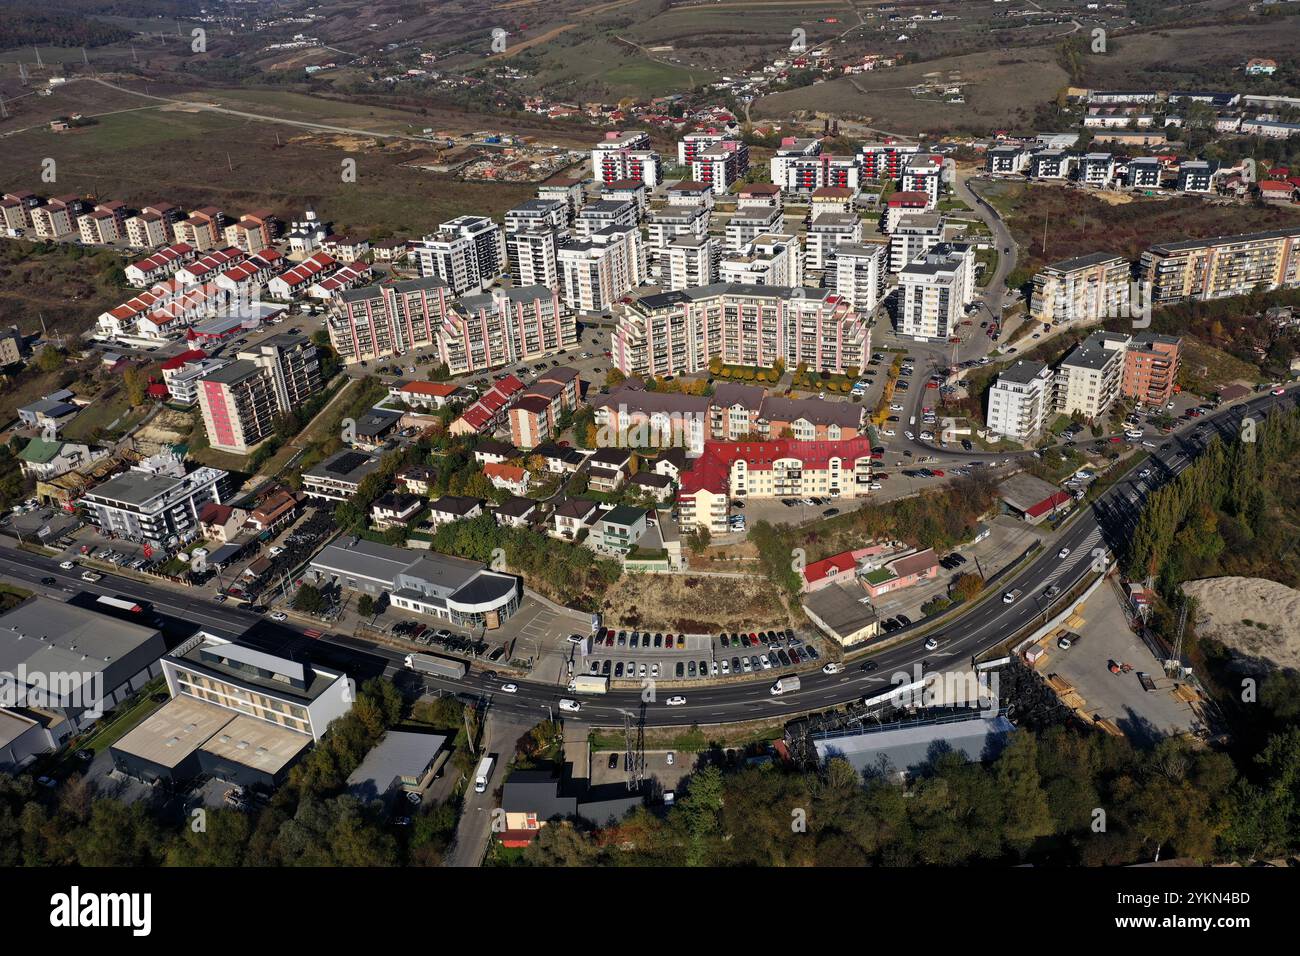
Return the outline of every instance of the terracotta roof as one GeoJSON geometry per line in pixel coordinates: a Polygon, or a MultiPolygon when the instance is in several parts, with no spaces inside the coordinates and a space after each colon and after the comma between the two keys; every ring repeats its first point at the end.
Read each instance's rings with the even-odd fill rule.
{"type": "Polygon", "coordinates": [[[706,442],[704,452],[692,469],[681,476],[681,495],[689,496],[703,489],[719,495],[728,493],[730,471],[735,462],[745,460],[749,471],[769,471],[776,460],[793,458],[801,461],[805,469],[821,470],[827,468],[830,458],[837,457],[848,463],[871,456],[871,443],[867,437],[835,441],[813,441],[779,440],[763,442],[706,442]]]}

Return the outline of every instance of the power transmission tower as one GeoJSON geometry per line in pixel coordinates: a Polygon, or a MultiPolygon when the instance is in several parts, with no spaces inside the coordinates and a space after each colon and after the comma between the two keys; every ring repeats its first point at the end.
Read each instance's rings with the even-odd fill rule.
{"type": "Polygon", "coordinates": [[[624,765],[626,788],[632,792],[640,790],[644,777],[644,717],[639,718],[634,727],[632,714],[628,711],[624,711],[624,736],[625,744],[624,765]]]}
{"type": "Polygon", "coordinates": [[[1178,626],[1177,627],[1173,659],[1171,663],[1174,668],[1181,668],[1185,629],[1188,608],[1188,604],[1185,600],[1180,610],[1178,626]]]}

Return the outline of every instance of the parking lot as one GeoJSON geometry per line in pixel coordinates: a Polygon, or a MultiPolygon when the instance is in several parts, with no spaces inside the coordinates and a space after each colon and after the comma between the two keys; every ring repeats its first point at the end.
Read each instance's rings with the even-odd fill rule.
{"type": "MultiPolygon", "coordinates": [[[[679,790],[682,782],[693,771],[697,756],[693,753],[663,750],[645,750],[644,755],[644,774],[651,786],[652,792],[659,793],[679,790]]],[[[627,778],[626,757],[624,751],[596,751],[591,756],[591,771],[590,782],[593,787],[615,784],[624,784],[627,778]]]]}
{"type": "Polygon", "coordinates": [[[740,634],[694,635],[602,629],[584,644],[580,665],[584,673],[606,676],[615,679],[666,679],[703,680],[792,668],[820,660],[821,654],[813,644],[804,641],[788,629],[740,634]]]}

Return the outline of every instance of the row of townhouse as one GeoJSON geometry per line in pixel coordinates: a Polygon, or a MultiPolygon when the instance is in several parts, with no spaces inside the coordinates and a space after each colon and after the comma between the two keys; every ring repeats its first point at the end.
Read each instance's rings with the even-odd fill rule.
{"type": "Polygon", "coordinates": [[[597,444],[605,447],[682,448],[691,457],[702,454],[707,440],[788,439],[800,441],[840,441],[864,436],[861,407],[853,403],[825,401],[818,398],[794,399],[767,394],[763,387],[736,383],[720,383],[711,397],[647,390],[638,379],[629,379],[616,388],[591,400],[597,427],[597,444]]]}
{"type": "Polygon", "coordinates": [[[674,375],[704,371],[715,358],[729,364],[770,369],[778,360],[792,368],[804,362],[812,370],[839,373],[862,367],[870,351],[870,328],[864,316],[834,290],[723,282],[698,288],[640,296],[619,307],[616,327],[612,335],[612,363],[626,376],[674,375]]]}
{"type": "Polygon", "coordinates": [[[97,319],[95,335],[103,339],[134,338],[156,340],[176,334],[204,319],[235,317],[252,319],[256,312],[256,300],[262,288],[268,287],[281,277],[285,258],[271,248],[249,256],[232,246],[197,256],[188,245],[180,244],[163,250],[154,256],[128,267],[128,275],[160,277],[131,299],[101,314],[97,319]]]}
{"type": "Polygon", "coordinates": [[[459,296],[440,278],[424,278],[384,282],[345,290],[335,296],[326,324],[332,345],[346,364],[403,355],[414,350],[433,349],[439,362],[446,364],[452,376],[482,371],[556,353],[578,343],[575,317],[562,307],[558,293],[540,284],[459,296]]]}
{"type": "Polygon", "coordinates": [[[1184,159],[1179,161],[1174,157],[1143,156],[1130,158],[1116,157],[1112,152],[1096,151],[1080,153],[1064,149],[1013,144],[1005,144],[988,150],[985,159],[985,171],[999,176],[1022,175],[1034,180],[1061,181],[1073,180],[1087,186],[1106,188],[1121,184],[1135,190],[1175,189],[1180,192],[1206,194],[1213,193],[1220,170],[1216,163],[1199,159],[1184,159]]]}
{"type": "Polygon", "coordinates": [[[215,207],[203,207],[186,213],[172,203],[160,202],[134,210],[121,200],[97,201],[74,195],[45,198],[28,191],[5,193],[0,199],[0,218],[11,235],[30,231],[38,238],[58,241],[76,239],[87,245],[125,244],[133,248],[153,249],[170,244],[184,243],[199,253],[230,245],[250,256],[270,247],[279,232],[281,223],[273,216],[261,210],[245,214],[235,221],[215,207]]]}
{"type": "Polygon", "coordinates": [[[1171,398],[1181,360],[1181,338],[1143,332],[1131,337],[1114,333],[1097,332],[1092,335],[1063,358],[1055,370],[1041,362],[1020,360],[1001,372],[990,390],[986,424],[991,433],[1024,443],[1033,441],[1049,427],[1056,414],[1078,415],[1087,420],[1099,421],[1118,397],[1131,398],[1149,406],[1162,407],[1171,398]]]}

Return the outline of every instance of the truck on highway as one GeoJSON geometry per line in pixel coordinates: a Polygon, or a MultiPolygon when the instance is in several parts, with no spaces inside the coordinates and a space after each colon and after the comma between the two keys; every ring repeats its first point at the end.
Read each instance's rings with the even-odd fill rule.
{"type": "Polygon", "coordinates": [[[487,789],[488,784],[494,766],[495,758],[490,755],[485,755],[480,761],[475,772],[474,781],[474,788],[476,793],[484,793],[487,789]]]}
{"type": "Polygon", "coordinates": [[[770,689],[770,695],[778,696],[796,691],[800,689],[800,677],[791,675],[783,677],[777,680],[770,689]]]}
{"type": "Polygon", "coordinates": [[[585,694],[604,694],[608,692],[609,686],[609,677],[589,674],[576,676],[569,684],[569,690],[576,693],[585,694]]]}
{"type": "Polygon", "coordinates": [[[432,676],[459,680],[465,676],[467,669],[465,663],[451,659],[422,654],[407,654],[404,663],[407,668],[432,676]]]}
{"type": "Polygon", "coordinates": [[[102,574],[92,571],[87,570],[82,572],[81,576],[81,580],[93,583],[102,580],[103,576],[102,574]]]}

